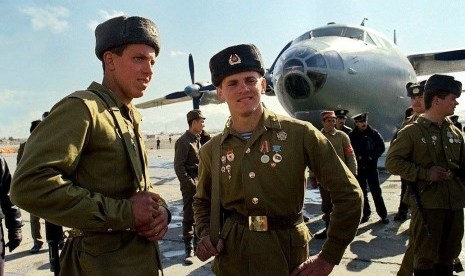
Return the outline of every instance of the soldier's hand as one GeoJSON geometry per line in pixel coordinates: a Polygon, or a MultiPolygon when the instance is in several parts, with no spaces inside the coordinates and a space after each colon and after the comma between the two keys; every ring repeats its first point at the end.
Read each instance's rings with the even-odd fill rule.
{"type": "Polygon", "coordinates": [[[434,166],[429,169],[430,173],[429,180],[434,182],[435,181],[441,181],[446,179],[447,175],[447,171],[446,169],[439,166],[434,166]]]}
{"type": "Polygon", "coordinates": [[[322,276],[326,276],[330,274],[333,269],[334,265],[328,262],[322,258],[318,255],[316,255],[309,258],[295,269],[293,271],[290,275],[291,276],[301,275],[322,276]]]}
{"type": "Polygon", "coordinates": [[[219,253],[223,250],[224,246],[224,242],[223,239],[219,239],[217,246],[215,247],[212,243],[209,235],[204,237],[198,242],[196,250],[196,255],[201,261],[205,261],[209,259],[210,257],[219,255],[219,253]]]}
{"type": "Polygon", "coordinates": [[[168,212],[166,208],[162,206],[158,206],[160,207],[153,213],[154,220],[153,224],[139,226],[136,230],[138,234],[145,237],[151,241],[161,240],[168,231],[168,212]]]}
{"type": "Polygon", "coordinates": [[[22,240],[22,233],[21,229],[14,229],[16,230],[9,231],[8,234],[8,242],[5,246],[9,248],[9,252],[11,252],[19,246],[22,240]]]}
{"type": "Polygon", "coordinates": [[[138,192],[133,196],[129,199],[132,205],[133,213],[134,217],[135,225],[134,225],[136,229],[141,227],[145,225],[151,229],[155,227],[155,218],[154,214],[158,212],[159,205],[158,203],[160,196],[154,193],[143,191],[141,192],[138,192]]]}

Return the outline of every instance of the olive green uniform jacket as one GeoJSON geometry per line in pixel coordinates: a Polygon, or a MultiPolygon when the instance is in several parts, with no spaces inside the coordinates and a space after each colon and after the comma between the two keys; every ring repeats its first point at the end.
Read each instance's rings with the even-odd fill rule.
{"type": "MultiPolygon", "coordinates": [[[[139,126],[141,115],[131,106],[127,107],[112,95],[114,94],[101,85],[94,82],[90,85],[89,90],[98,90],[112,100],[120,108],[125,124],[121,126],[123,135],[131,135],[130,155],[134,157],[136,175],[131,168],[131,163],[126,152],[124,141],[117,132],[114,121],[100,98],[90,91],[78,91],[64,98],[52,108],[50,114],[35,130],[28,139],[23,156],[17,168],[11,190],[12,201],[22,208],[53,223],[84,231],[84,236],[68,239],[60,257],[61,275],[157,275],[161,267],[157,242],[150,242],[131,230],[135,225],[132,208],[129,198],[140,190],[153,191],[147,169],[147,157],[144,144],[134,133],[141,137],[139,126]],[[138,151],[138,142],[142,150],[138,151]]],[[[159,202],[165,207],[165,202],[159,202]]]]}
{"type": "Polygon", "coordinates": [[[350,139],[348,135],[342,131],[335,129],[330,132],[326,132],[323,128],[321,131],[325,136],[329,140],[333,146],[337,154],[348,167],[354,175],[357,173],[357,163],[355,154],[351,144],[350,139]]]}
{"type": "MultiPolygon", "coordinates": [[[[194,209],[197,234],[201,237],[209,235],[211,188],[213,174],[220,174],[221,196],[221,206],[226,211],[233,211],[245,216],[254,215],[265,215],[271,217],[292,215],[302,212],[305,190],[304,172],[308,165],[324,187],[330,191],[334,207],[331,217],[331,224],[328,230],[328,238],[323,246],[321,256],[330,263],[337,264],[341,259],[345,249],[354,237],[361,217],[363,201],[361,190],[354,176],[338,156],[329,141],[315,128],[309,123],[274,114],[266,109],[250,139],[244,140],[240,134],[234,131],[227,125],[222,134],[214,137],[200,149],[200,170],[199,181],[194,199],[194,209]],[[213,167],[212,153],[214,147],[221,147],[221,168],[213,167]],[[263,164],[261,157],[268,154],[269,162],[263,164]],[[279,159],[276,154],[282,155],[279,159]]],[[[250,231],[246,225],[238,224],[227,218],[223,226],[221,236],[225,243],[225,249],[214,259],[213,270],[217,275],[285,275],[308,258],[308,243],[311,238],[309,231],[305,223],[301,223],[290,229],[282,229],[263,232],[250,231]]]]}
{"type": "MultiPolygon", "coordinates": [[[[399,131],[396,139],[392,141],[386,158],[386,167],[392,174],[399,175],[408,181],[415,182],[418,188],[421,202],[426,209],[437,209],[458,210],[465,207],[465,187],[462,179],[455,177],[439,182],[431,182],[429,178],[429,168],[436,165],[446,168],[454,172],[460,169],[465,169],[465,151],[463,148],[463,137],[461,131],[457,128],[450,124],[449,120],[445,120],[440,128],[421,115],[417,120],[417,123],[411,123],[399,131]],[[420,127],[424,128],[429,137],[424,137],[420,127]]],[[[415,204],[410,197],[409,205],[415,204]]]]}

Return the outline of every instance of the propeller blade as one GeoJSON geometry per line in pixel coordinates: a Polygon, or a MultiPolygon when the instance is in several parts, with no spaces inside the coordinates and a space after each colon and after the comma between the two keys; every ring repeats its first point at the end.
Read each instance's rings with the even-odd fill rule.
{"type": "Polygon", "coordinates": [[[200,97],[196,97],[198,98],[194,98],[192,99],[193,103],[193,109],[199,109],[200,103],[200,97]]]}
{"type": "Polygon", "coordinates": [[[193,54],[189,54],[189,67],[190,75],[192,83],[193,84],[195,83],[194,74],[194,63],[192,55],[193,54]]]}
{"type": "Polygon", "coordinates": [[[177,91],[179,92],[174,92],[169,94],[164,97],[167,99],[174,99],[181,98],[186,96],[186,93],[183,91],[177,91]]]}

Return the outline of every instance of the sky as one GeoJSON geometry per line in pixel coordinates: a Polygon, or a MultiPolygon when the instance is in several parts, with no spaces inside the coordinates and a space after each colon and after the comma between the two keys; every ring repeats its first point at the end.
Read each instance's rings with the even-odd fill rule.
{"type": "MultiPolygon", "coordinates": [[[[462,1],[411,0],[371,1],[283,0],[236,0],[232,1],[216,0],[142,0],[120,1],[101,0],[97,1],[59,0],[1,0],[0,5],[0,97],[0,138],[26,138],[29,134],[30,122],[40,118],[43,112],[50,109],[57,101],[76,90],[86,89],[92,81],[102,82],[102,66],[94,53],[95,41],[94,30],[96,25],[114,16],[123,15],[148,17],[156,23],[161,37],[161,51],[156,61],[154,77],[144,97],[133,101],[137,103],[161,97],[175,91],[182,91],[190,82],[188,55],[192,53],[195,65],[195,81],[210,81],[209,60],[217,52],[233,44],[252,43],[257,45],[263,56],[266,67],[270,67],[279,52],[287,43],[310,29],[325,25],[329,22],[358,25],[366,18],[365,25],[392,38],[395,29],[397,34],[397,44],[406,55],[465,48],[465,25],[464,6],[462,1]]],[[[144,118],[142,128],[145,133],[179,133],[187,129],[186,114],[192,107],[191,101],[155,108],[140,110],[144,118]]],[[[222,130],[228,114],[227,104],[201,106],[206,116],[206,130],[222,130]]],[[[286,114],[276,97],[263,96],[265,104],[278,113],[286,114]]],[[[458,73],[459,80],[465,81],[465,77],[458,73]]],[[[465,109],[465,101],[461,108],[465,109]]]]}

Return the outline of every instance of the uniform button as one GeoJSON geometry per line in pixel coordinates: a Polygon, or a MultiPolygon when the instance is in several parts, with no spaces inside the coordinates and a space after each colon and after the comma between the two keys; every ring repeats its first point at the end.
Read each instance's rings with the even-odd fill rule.
{"type": "Polygon", "coordinates": [[[247,148],[245,152],[245,153],[249,154],[247,153],[250,153],[251,149],[250,151],[250,148],[247,148]]]}
{"type": "Polygon", "coordinates": [[[106,230],[109,232],[112,232],[114,230],[110,228],[106,230]]]}
{"type": "Polygon", "coordinates": [[[252,203],[254,204],[258,204],[259,200],[259,199],[255,197],[253,198],[252,199],[252,203]]]}
{"type": "Polygon", "coordinates": [[[249,172],[249,177],[253,179],[254,177],[255,179],[255,173],[253,172],[249,172]]]}

